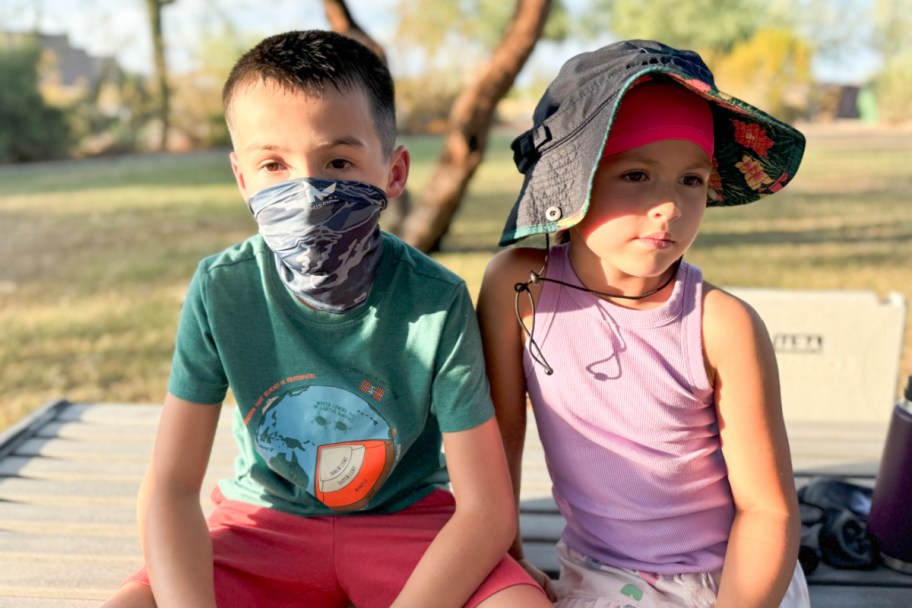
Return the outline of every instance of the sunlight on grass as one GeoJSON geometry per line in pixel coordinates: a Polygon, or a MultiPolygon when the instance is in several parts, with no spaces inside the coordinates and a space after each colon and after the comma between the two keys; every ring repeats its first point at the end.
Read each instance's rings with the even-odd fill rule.
{"type": "MultiPolygon", "coordinates": [[[[178,313],[186,285],[199,259],[251,235],[256,227],[236,190],[224,150],[171,156],[143,156],[0,168],[0,292],[0,429],[46,401],[61,397],[76,400],[160,402],[164,395],[178,313]]],[[[808,129],[809,146],[804,165],[792,185],[777,196],[743,208],[709,209],[702,232],[687,259],[701,266],[709,280],[723,286],[755,286],[797,289],[871,289],[883,297],[895,290],[912,299],[912,216],[908,200],[912,185],[912,132],[817,126],[808,129]]],[[[436,259],[465,278],[473,296],[477,295],[482,274],[523,179],[511,162],[510,134],[496,134],[436,259]]],[[[413,161],[409,187],[416,198],[430,175],[441,142],[436,137],[407,138],[413,161]]],[[[912,374],[912,322],[908,323],[901,374],[912,374]]]]}

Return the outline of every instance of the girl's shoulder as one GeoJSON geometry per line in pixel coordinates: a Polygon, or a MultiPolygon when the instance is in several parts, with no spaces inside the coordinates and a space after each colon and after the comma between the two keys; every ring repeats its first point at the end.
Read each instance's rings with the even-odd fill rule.
{"type": "Polygon", "coordinates": [[[546,253],[544,249],[527,247],[513,247],[499,252],[490,260],[485,271],[485,283],[502,283],[507,282],[511,287],[517,283],[523,283],[530,280],[532,273],[542,274],[546,260],[546,253]]]}
{"type": "Polygon", "coordinates": [[[720,325],[724,327],[730,324],[738,324],[748,322],[763,322],[750,304],[727,291],[705,280],[703,286],[703,305],[704,327],[707,323],[711,326],[720,325]]]}
{"type": "Polygon", "coordinates": [[[534,299],[539,296],[541,283],[536,284],[532,279],[533,273],[542,274],[546,259],[546,253],[544,249],[520,247],[514,247],[498,252],[489,262],[485,271],[478,300],[479,311],[483,315],[490,309],[501,313],[518,305],[522,314],[526,315],[531,309],[526,298],[518,298],[518,294],[526,289],[521,287],[525,283],[529,293],[534,299]]]}
{"type": "Polygon", "coordinates": [[[708,282],[704,282],[703,295],[703,336],[705,353],[709,367],[717,370],[723,357],[730,358],[736,353],[751,356],[771,350],[771,346],[768,331],[760,316],[751,305],[734,295],[708,282]]]}

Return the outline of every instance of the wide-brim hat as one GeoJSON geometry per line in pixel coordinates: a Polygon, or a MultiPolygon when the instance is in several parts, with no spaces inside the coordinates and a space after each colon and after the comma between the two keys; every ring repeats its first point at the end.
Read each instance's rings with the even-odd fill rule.
{"type": "Polygon", "coordinates": [[[793,178],[799,167],[805,147],[805,138],[798,130],[751,105],[718,90],[711,72],[698,54],[692,51],[674,49],[656,41],[632,40],[612,44],[592,52],[580,54],[566,62],[539,102],[533,114],[534,126],[513,141],[514,161],[525,179],[501,236],[500,245],[507,245],[528,236],[555,232],[578,224],[588,210],[593,180],[623,96],[632,86],[651,79],[671,79],[709,101],[713,111],[714,135],[713,169],[709,186],[707,206],[732,206],[750,203],[780,190],[793,178]]]}

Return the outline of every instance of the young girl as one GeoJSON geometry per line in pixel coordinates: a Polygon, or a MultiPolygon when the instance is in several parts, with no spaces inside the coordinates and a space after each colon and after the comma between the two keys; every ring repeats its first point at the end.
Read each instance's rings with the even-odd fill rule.
{"type": "MultiPolygon", "coordinates": [[[[700,56],[650,41],[628,41],[573,58],[562,69],[535,110],[533,128],[514,142],[515,160],[526,179],[502,236],[502,246],[530,235],[560,232],[564,242],[546,249],[512,248],[497,254],[486,271],[478,305],[492,394],[518,494],[528,394],[536,417],[557,504],[567,523],[557,550],[562,569],[556,597],[559,607],[696,606],[809,606],[807,587],[797,561],[800,521],[781,406],[775,357],[765,326],[750,306],[702,279],[701,270],[681,259],[696,237],[706,206],[739,205],[778,191],[794,176],[804,151],[804,138],[798,131],[743,102],[720,93],[700,56]]],[[[553,593],[545,575],[523,561],[529,571],[553,593]]],[[[524,560],[519,535],[511,553],[524,560]]]]}

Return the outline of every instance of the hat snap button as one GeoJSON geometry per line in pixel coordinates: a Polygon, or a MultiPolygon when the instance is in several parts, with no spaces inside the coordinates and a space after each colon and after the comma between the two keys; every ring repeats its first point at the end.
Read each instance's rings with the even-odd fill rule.
{"type": "Polygon", "coordinates": [[[554,221],[558,220],[562,217],[562,213],[560,208],[556,206],[552,206],[547,209],[545,215],[546,215],[546,219],[550,221],[554,221]]]}

